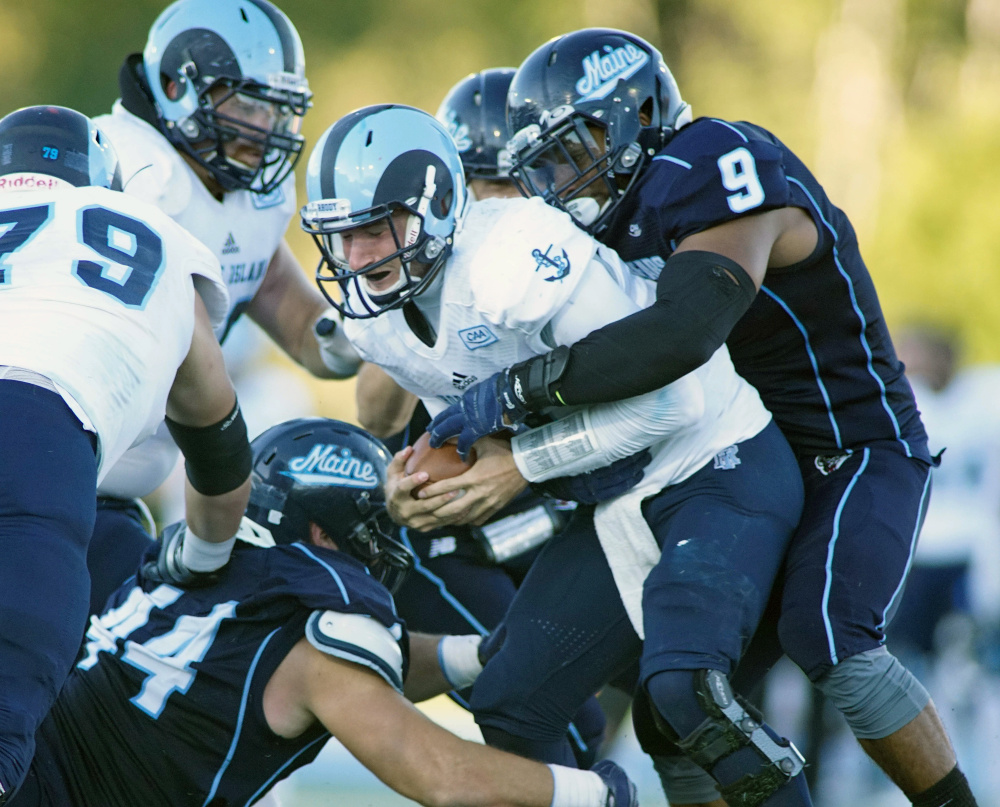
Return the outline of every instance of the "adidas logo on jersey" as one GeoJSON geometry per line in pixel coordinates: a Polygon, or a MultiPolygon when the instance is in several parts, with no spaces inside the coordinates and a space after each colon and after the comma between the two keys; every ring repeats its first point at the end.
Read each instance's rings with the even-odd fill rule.
{"type": "Polygon", "coordinates": [[[232,233],[230,232],[222,248],[222,255],[228,255],[238,253],[240,249],[232,233]]]}
{"type": "Polygon", "coordinates": [[[460,390],[464,391],[478,380],[476,376],[468,376],[464,374],[456,372],[453,372],[452,377],[452,382],[453,386],[460,390]]]}

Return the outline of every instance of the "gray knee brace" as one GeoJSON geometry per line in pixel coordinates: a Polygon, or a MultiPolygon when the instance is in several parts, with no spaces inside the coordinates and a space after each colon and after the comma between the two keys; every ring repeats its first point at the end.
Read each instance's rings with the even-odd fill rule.
{"type": "MultiPolygon", "coordinates": [[[[805,760],[792,743],[786,740],[776,741],[763,728],[762,716],[748,703],[733,693],[725,674],[716,670],[701,670],[696,675],[696,694],[708,718],[687,737],[674,739],[678,746],[695,764],[710,772],[721,759],[746,746],[752,747],[767,764],[757,771],[719,789],[719,795],[734,807],[755,807],[761,804],[789,780],[802,771],[805,760]]],[[[654,716],[663,731],[673,739],[677,735],[654,709],[654,716]]]]}
{"type": "Polygon", "coordinates": [[[893,733],[913,720],[929,703],[929,695],[917,679],[883,646],[851,657],[841,662],[816,682],[816,686],[845,717],[854,735],[860,739],[881,739],[893,733]]]}

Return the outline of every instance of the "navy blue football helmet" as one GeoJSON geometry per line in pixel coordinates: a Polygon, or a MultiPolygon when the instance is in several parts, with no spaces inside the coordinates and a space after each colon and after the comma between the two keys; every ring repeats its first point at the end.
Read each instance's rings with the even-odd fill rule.
{"type": "Polygon", "coordinates": [[[467,180],[480,179],[496,180],[508,178],[511,162],[507,147],[509,136],[505,114],[507,93],[516,68],[504,67],[489,69],[471,74],[453,86],[442,102],[436,114],[437,119],[446,127],[454,139],[462,161],[467,180]]]}
{"type": "Polygon", "coordinates": [[[549,203],[570,213],[582,228],[596,235],[603,230],[623,197],[647,163],[691,117],[690,107],[683,101],[675,81],[657,49],[639,37],[623,31],[596,28],[577,31],[551,40],[529,55],[514,76],[507,99],[507,118],[512,137],[509,147],[514,163],[511,175],[524,194],[541,196],[549,203]]]}
{"type": "Polygon", "coordinates": [[[225,191],[245,189],[265,195],[278,187],[294,168],[305,143],[299,131],[302,117],[310,106],[311,94],[305,74],[304,51],[297,31],[288,18],[267,0],[177,0],[162,12],[152,26],[143,55],[143,71],[155,105],[159,130],[175,145],[208,170],[225,191]],[[237,139],[252,145],[261,155],[256,165],[227,156],[224,145],[237,139]]]}
{"type": "Polygon", "coordinates": [[[384,488],[390,455],[382,443],[361,428],[339,421],[316,417],[291,420],[270,428],[252,441],[251,491],[246,516],[259,527],[269,532],[277,545],[309,541],[309,522],[315,522],[345,552],[363,563],[391,591],[395,591],[413,564],[413,555],[393,537],[394,526],[386,511],[384,488]]]}
{"type": "Polygon", "coordinates": [[[324,133],[310,155],[306,175],[308,202],[301,210],[302,229],[311,234],[323,255],[316,276],[321,292],[346,318],[372,318],[402,305],[427,288],[451,253],[455,228],[464,212],[468,198],[463,167],[453,138],[435,118],[422,110],[402,105],[374,105],[357,110],[340,119],[324,133]],[[340,234],[353,228],[370,226],[387,221],[398,249],[385,258],[355,271],[351,270],[344,253],[340,234]],[[399,280],[390,288],[376,292],[367,284],[367,276],[386,272],[382,267],[398,258],[400,265],[399,280]],[[405,225],[400,232],[393,220],[393,213],[405,213],[405,225]],[[327,292],[326,284],[335,283],[340,286],[341,300],[327,292]]]}
{"type": "Polygon", "coordinates": [[[90,186],[121,190],[121,175],[117,155],[108,138],[88,117],[74,110],[58,106],[32,106],[15,111],[0,119],[0,175],[5,176],[13,174],[41,174],[58,178],[78,187],[90,186]]]}

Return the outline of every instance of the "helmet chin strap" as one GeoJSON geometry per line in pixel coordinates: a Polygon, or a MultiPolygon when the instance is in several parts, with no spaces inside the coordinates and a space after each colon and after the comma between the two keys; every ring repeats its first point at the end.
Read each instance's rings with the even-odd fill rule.
{"type": "Polygon", "coordinates": [[[436,168],[432,165],[428,165],[426,171],[423,191],[417,205],[417,215],[412,215],[408,218],[406,232],[404,240],[404,248],[411,246],[416,242],[419,236],[423,220],[436,190],[436,168]]]}

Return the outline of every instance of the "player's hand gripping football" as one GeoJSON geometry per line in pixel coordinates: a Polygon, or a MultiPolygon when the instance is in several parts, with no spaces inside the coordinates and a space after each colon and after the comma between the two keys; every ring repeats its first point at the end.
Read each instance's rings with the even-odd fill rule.
{"type": "Polygon", "coordinates": [[[458,475],[431,482],[427,471],[418,469],[407,475],[406,464],[414,450],[410,446],[395,455],[388,468],[386,494],[388,512],[396,523],[421,531],[454,524],[480,525],[513,499],[528,485],[514,463],[509,441],[501,438],[484,438],[476,443],[476,461],[468,469],[458,475]]]}
{"type": "Polygon", "coordinates": [[[530,412],[516,393],[509,370],[502,370],[466,390],[459,402],[450,406],[435,417],[427,429],[431,434],[431,446],[437,448],[450,438],[458,436],[458,452],[463,459],[467,458],[471,446],[481,438],[504,430],[514,431],[530,412]]]}

